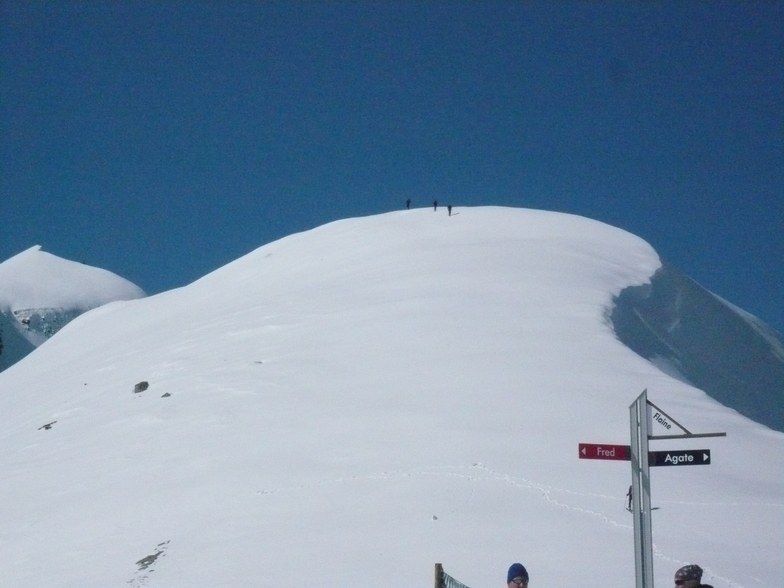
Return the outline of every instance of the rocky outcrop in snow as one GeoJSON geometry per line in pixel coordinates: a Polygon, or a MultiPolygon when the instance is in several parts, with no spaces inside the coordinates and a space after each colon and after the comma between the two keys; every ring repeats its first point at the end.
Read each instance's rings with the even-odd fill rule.
{"type": "Polygon", "coordinates": [[[758,422],[784,432],[784,341],[779,334],[752,315],[719,298],[673,267],[665,263],[655,274],[649,284],[627,288],[616,298],[611,317],[616,333],[620,340],[634,351],[659,366],[662,370],[699,388],[723,404],[758,422]]]}

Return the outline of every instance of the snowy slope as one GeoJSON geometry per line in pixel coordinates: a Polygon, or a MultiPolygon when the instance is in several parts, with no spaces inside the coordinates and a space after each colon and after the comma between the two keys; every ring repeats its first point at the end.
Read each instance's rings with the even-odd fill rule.
{"type": "Polygon", "coordinates": [[[33,246],[0,264],[0,336],[3,342],[3,348],[0,354],[0,371],[18,361],[44,342],[77,316],[88,310],[113,301],[137,299],[146,295],[138,286],[108,271],[60,258],[41,250],[41,246],[33,246]]]}
{"type": "Polygon", "coordinates": [[[689,385],[668,376],[618,341],[609,320],[611,300],[627,287],[646,283],[661,264],[652,247],[633,235],[581,217],[530,210],[476,207],[448,215],[421,209],[337,222],[269,244],[184,288],[137,301],[101,307],[74,320],[37,352],[0,375],[0,584],[8,588],[37,586],[286,587],[313,581],[324,587],[430,586],[435,561],[471,588],[500,586],[509,563],[522,560],[531,572],[532,586],[629,587],[634,581],[631,517],[623,508],[630,477],[629,463],[578,460],[578,442],[629,443],[629,405],[647,387],[650,399],[695,432],[727,431],[727,438],[658,443],[653,449],[706,448],[714,452],[711,466],[656,468],[652,473],[656,581],[669,584],[674,570],[685,563],[701,563],[715,588],[777,587],[784,572],[782,434],[750,421],[689,385]]]}

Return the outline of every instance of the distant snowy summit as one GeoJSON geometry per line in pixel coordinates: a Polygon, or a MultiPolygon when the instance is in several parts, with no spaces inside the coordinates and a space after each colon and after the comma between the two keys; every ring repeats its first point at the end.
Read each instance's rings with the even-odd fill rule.
{"type": "Polygon", "coordinates": [[[0,264],[0,370],[4,370],[21,359],[53,335],[69,322],[86,311],[114,301],[135,299],[145,297],[146,293],[133,283],[109,271],[64,259],[43,251],[37,244],[0,264]]]}

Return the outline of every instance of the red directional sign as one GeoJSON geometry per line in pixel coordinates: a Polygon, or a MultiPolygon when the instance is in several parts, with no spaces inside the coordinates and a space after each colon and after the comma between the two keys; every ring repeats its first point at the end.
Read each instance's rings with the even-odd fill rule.
{"type": "Polygon", "coordinates": [[[579,446],[579,459],[586,459],[615,460],[631,460],[631,449],[629,445],[591,444],[580,443],[579,446]]]}

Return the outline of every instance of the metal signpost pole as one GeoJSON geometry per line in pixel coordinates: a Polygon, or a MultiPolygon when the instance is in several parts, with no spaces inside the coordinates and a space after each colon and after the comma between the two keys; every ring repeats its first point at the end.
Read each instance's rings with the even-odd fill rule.
{"type": "Polygon", "coordinates": [[[636,588],[653,588],[653,568],[649,460],[649,453],[648,449],[649,431],[647,390],[645,390],[630,407],[631,458],[632,474],[632,510],[634,521],[634,539],[636,588]]]}

